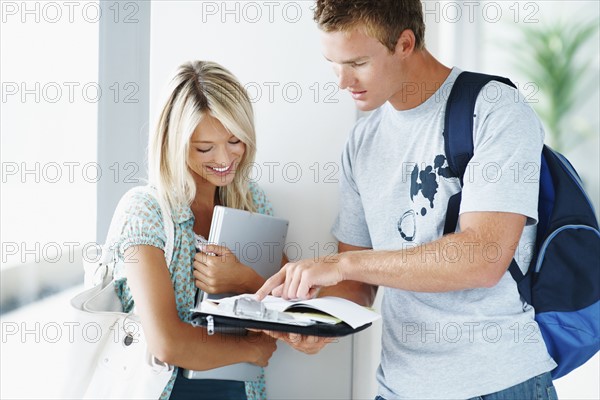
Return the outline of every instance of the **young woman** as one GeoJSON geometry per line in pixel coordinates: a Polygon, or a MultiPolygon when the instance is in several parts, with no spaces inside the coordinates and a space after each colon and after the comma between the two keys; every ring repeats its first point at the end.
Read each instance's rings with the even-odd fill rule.
{"type": "Polygon", "coordinates": [[[181,66],[172,82],[173,88],[161,114],[156,131],[151,135],[148,156],[151,185],[155,187],[158,199],[170,209],[174,227],[174,249],[171,264],[166,266],[164,251],[166,240],[161,212],[157,198],[140,189],[132,189],[121,200],[124,221],[118,245],[120,260],[127,260],[115,268],[116,288],[126,312],[136,307],[152,354],[162,361],[178,367],[161,395],[161,399],[209,398],[214,399],[265,399],[264,376],[254,382],[207,380],[190,380],[182,376],[181,369],[206,370],[241,362],[248,362],[265,367],[276,348],[275,340],[261,333],[246,337],[208,336],[205,329],[194,327],[189,323],[197,287],[209,293],[253,293],[265,282],[253,269],[240,263],[228,249],[214,245],[204,253],[196,253],[196,242],[206,242],[210,228],[213,206],[220,205],[268,214],[273,213],[270,204],[258,186],[250,182],[243,172],[254,161],[255,151],[255,133],[251,103],[243,87],[229,71],[214,62],[194,61],[181,66]]]}

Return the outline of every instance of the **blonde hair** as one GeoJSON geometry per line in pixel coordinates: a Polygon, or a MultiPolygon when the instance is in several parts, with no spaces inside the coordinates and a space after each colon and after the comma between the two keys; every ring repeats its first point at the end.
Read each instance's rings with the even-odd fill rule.
{"type": "Polygon", "coordinates": [[[218,188],[219,200],[223,206],[252,211],[256,211],[248,185],[248,177],[245,173],[254,162],[256,151],[256,139],[252,106],[246,91],[232,73],[217,63],[208,61],[193,61],[181,65],[171,82],[172,88],[168,99],[162,110],[156,129],[150,138],[148,155],[149,175],[150,183],[156,186],[160,199],[173,209],[181,205],[191,205],[196,195],[196,184],[188,166],[188,158],[191,136],[204,116],[209,115],[219,120],[226,129],[245,144],[245,150],[232,183],[218,188]]]}

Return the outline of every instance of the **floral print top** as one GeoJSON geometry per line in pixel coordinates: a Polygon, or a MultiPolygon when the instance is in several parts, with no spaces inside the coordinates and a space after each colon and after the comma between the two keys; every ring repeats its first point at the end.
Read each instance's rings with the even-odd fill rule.
{"type": "MultiPolygon", "coordinates": [[[[150,245],[164,250],[166,238],[160,207],[157,199],[146,190],[138,188],[133,188],[124,195],[117,210],[124,215],[115,215],[113,222],[120,219],[122,227],[115,248],[118,248],[118,260],[124,260],[124,253],[129,247],[139,245],[150,245]]],[[[191,319],[191,310],[194,306],[196,290],[193,275],[193,259],[196,253],[194,227],[194,217],[191,210],[188,206],[182,206],[171,211],[174,225],[174,242],[172,260],[168,267],[176,298],[176,303],[178,314],[181,320],[189,323],[191,319]]],[[[115,289],[121,300],[125,312],[130,312],[135,304],[124,274],[123,263],[117,263],[114,273],[115,281],[115,289]]],[[[272,206],[261,189],[252,182],[249,187],[254,202],[259,213],[273,215],[272,206]]],[[[266,399],[264,374],[256,381],[246,382],[246,393],[249,400],[259,400],[266,399]]],[[[161,400],[169,398],[178,370],[177,366],[172,376],[161,396],[161,400]]]]}

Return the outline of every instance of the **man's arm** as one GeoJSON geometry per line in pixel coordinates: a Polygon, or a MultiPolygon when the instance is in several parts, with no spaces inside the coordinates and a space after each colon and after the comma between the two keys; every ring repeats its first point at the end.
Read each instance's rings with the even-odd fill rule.
{"type": "MultiPolygon", "coordinates": [[[[319,297],[328,296],[335,296],[345,298],[365,306],[369,306],[373,303],[378,287],[355,281],[343,281],[334,286],[327,287],[320,291],[319,297]]],[[[274,338],[282,340],[295,349],[308,354],[316,354],[326,345],[333,342],[337,342],[337,338],[332,338],[311,336],[289,333],[273,331],[263,331],[274,338]]],[[[338,253],[353,251],[369,250],[369,248],[359,247],[339,242],[338,247],[338,253]]]]}
{"type": "Polygon", "coordinates": [[[320,286],[332,286],[344,281],[355,281],[371,285],[384,286],[419,292],[443,292],[495,286],[503,276],[511,262],[526,222],[526,217],[519,214],[495,212],[473,212],[461,214],[460,219],[461,232],[445,236],[435,241],[415,247],[402,250],[382,251],[349,251],[333,257],[314,260],[305,260],[288,264],[278,273],[266,281],[262,288],[257,292],[257,297],[262,298],[272,291],[274,295],[279,295],[285,298],[306,298],[313,297],[320,286]]]}
{"type": "MultiPolygon", "coordinates": [[[[345,280],[333,286],[323,288],[319,293],[319,297],[330,296],[335,296],[347,299],[364,306],[370,306],[373,304],[377,291],[377,286],[357,281],[345,280]]],[[[372,250],[369,248],[353,246],[345,243],[339,242],[338,245],[338,253],[343,253],[351,251],[357,251],[372,250]]]]}

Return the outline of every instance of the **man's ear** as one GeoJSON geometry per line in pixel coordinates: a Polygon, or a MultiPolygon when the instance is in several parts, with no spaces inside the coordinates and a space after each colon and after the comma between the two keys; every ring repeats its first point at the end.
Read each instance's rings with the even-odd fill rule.
{"type": "Polygon", "coordinates": [[[411,29],[406,29],[402,31],[396,44],[395,53],[403,57],[410,55],[414,51],[415,47],[416,39],[414,33],[411,29]]]}

